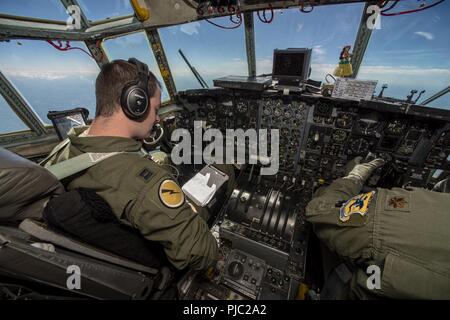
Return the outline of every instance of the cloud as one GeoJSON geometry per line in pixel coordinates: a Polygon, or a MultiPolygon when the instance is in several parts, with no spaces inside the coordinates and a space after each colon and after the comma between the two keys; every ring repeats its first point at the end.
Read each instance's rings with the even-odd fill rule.
{"type": "Polygon", "coordinates": [[[297,32],[301,32],[301,31],[303,28],[303,24],[298,24],[296,30],[297,32]]]}
{"type": "Polygon", "coordinates": [[[319,55],[324,55],[326,54],[326,50],[324,48],[323,49],[321,45],[318,45],[313,47],[313,53],[319,55]]]}
{"type": "Polygon", "coordinates": [[[434,35],[431,33],[422,31],[418,31],[413,34],[415,34],[423,37],[428,40],[432,40],[434,39],[434,35]]]}
{"type": "Polygon", "coordinates": [[[430,92],[439,90],[443,88],[445,84],[450,82],[450,69],[442,68],[425,68],[417,66],[383,66],[380,65],[376,66],[362,66],[357,77],[360,79],[369,79],[378,80],[379,83],[387,83],[393,86],[400,86],[407,87],[411,89],[419,89],[423,88],[430,92]]]}
{"type": "Polygon", "coordinates": [[[12,69],[8,68],[3,70],[5,74],[9,77],[14,78],[22,78],[40,80],[59,80],[69,78],[77,77],[81,79],[88,77],[94,77],[98,74],[98,70],[92,69],[71,69],[67,70],[61,69],[50,70],[30,69],[28,68],[24,69],[20,69],[16,68],[12,69]]]}
{"type": "Polygon", "coordinates": [[[403,77],[406,76],[419,76],[423,75],[432,76],[446,76],[450,77],[450,69],[440,68],[423,68],[419,66],[365,66],[363,65],[360,70],[365,72],[369,74],[371,73],[389,75],[394,75],[403,77]]]}
{"type": "MultiPolygon", "coordinates": [[[[362,65],[358,74],[358,79],[367,80],[378,80],[378,83],[387,83],[391,86],[401,86],[413,88],[426,88],[428,92],[436,91],[443,88],[446,83],[450,83],[450,69],[446,68],[426,68],[418,66],[392,66],[378,65],[366,66],[362,65]]],[[[312,71],[311,78],[315,80],[323,80],[325,75],[333,72],[337,65],[338,64],[316,63],[312,63],[311,66],[312,71]]]]}
{"type": "Polygon", "coordinates": [[[180,31],[181,31],[189,35],[199,34],[198,33],[199,31],[197,30],[201,27],[200,23],[196,22],[191,22],[193,23],[182,24],[184,25],[180,26],[180,31]]]}
{"type": "Polygon", "coordinates": [[[272,73],[273,59],[269,58],[257,58],[256,61],[256,65],[258,74],[265,74],[272,73]]]}

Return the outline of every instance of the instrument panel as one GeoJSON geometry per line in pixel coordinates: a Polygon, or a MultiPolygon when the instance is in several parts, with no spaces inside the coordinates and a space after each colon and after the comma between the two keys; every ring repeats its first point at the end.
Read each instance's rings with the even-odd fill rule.
{"type": "Polygon", "coordinates": [[[306,281],[310,228],[305,219],[305,208],[317,188],[330,183],[335,179],[344,176],[346,164],[355,157],[377,156],[386,159],[386,168],[375,172],[366,184],[370,187],[392,187],[413,186],[430,188],[438,181],[450,175],[450,111],[414,106],[390,104],[376,101],[354,101],[297,94],[287,95],[274,91],[256,92],[252,91],[217,89],[202,89],[180,92],[178,106],[183,109],[164,123],[167,131],[180,127],[193,131],[193,121],[204,121],[204,128],[216,128],[225,134],[227,129],[254,129],[259,132],[267,128],[268,141],[275,128],[279,133],[279,172],[274,176],[260,176],[255,166],[250,165],[242,170],[233,193],[218,217],[212,229],[220,245],[221,259],[214,270],[204,274],[190,273],[180,290],[182,298],[191,299],[296,299],[301,285],[306,281]]]}

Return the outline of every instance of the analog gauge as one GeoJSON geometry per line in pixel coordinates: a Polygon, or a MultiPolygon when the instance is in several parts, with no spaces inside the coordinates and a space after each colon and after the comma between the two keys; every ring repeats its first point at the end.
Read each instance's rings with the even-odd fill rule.
{"type": "Polygon", "coordinates": [[[305,161],[305,165],[310,168],[315,168],[319,166],[320,162],[320,156],[313,154],[308,154],[306,157],[305,161]]]}
{"type": "Polygon", "coordinates": [[[303,119],[303,115],[301,111],[296,111],[294,115],[295,119],[299,120],[303,119]]]}
{"type": "Polygon", "coordinates": [[[212,112],[211,112],[209,113],[208,114],[207,119],[212,122],[216,121],[216,114],[212,112]]]}
{"type": "Polygon", "coordinates": [[[358,126],[361,133],[365,135],[375,135],[379,132],[382,125],[382,123],[381,123],[376,120],[370,119],[360,119],[358,122],[358,126]]]}
{"type": "Polygon", "coordinates": [[[441,136],[438,141],[438,144],[445,146],[450,146],[450,132],[443,132],[441,136]]]}
{"type": "Polygon", "coordinates": [[[442,133],[437,143],[444,146],[450,146],[450,132],[446,132],[442,133]]]}
{"type": "Polygon", "coordinates": [[[294,108],[301,112],[305,110],[306,110],[307,106],[306,104],[302,102],[298,103],[294,102],[294,108]]]}
{"type": "Polygon", "coordinates": [[[324,123],[326,124],[330,124],[329,125],[333,124],[335,119],[332,117],[327,117],[324,119],[324,123]]]}
{"type": "Polygon", "coordinates": [[[198,118],[205,118],[207,113],[208,112],[204,109],[198,109],[197,112],[198,118]]]}
{"type": "Polygon", "coordinates": [[[287,110],[286,112],[285,110],[284,117],[285,119],[289,120],[291,117],[291,112],[287,110]]]}
{"type": "Polygon", "coordinates": [[[273,117],[278,117],[280,116],[282,112],[280,108],[278,107],[276,107],[273,114],[275,116],[273,117]]]}
{"type": "Polygon", "coordinates": [[[349,145],[348,153],[351,154],[355,155],[358,154],[362,154],[366,153],[369,149],[369,142],[363,138],[359,138],[352,141],[349,145]]]}
{"type": "Polygon", "coordinates": [[[403,121],[399,120],[392,120],[387,124],[386,131],[387,134],[399,136],[404,134],[405,131],[407,126],[403,121]]]}
{"type": "Polygon", "coordinates": [[[336,127],[347,129],[351,128],[353,123],[353,119],[351,115],[347,113],[341,113],[337,115],[336,123],[336,127]]]}
{"type": "Polygon", "coordinates": [[[248,106],[246,102],[247,101],[241,100],[237,102],[236,107],[238,112],[241,113],[246,113],[248,110],[248,106]]]}
{"type": "Polygon", "coordinates": [[[264,106],[263,112],[265,116],[270,116],[272,113],[272,109],[269,105],[265,105],[267,106],[264,106]]]}
{"type": "Polygon", "coordinates": [[[335,130],[332,135],[332,137],[333,141],[338,142],[344,142],[347,138],[348,133],[346,131],[342,130],[335,130]]]}
{"type": "Polygon", "coordinates": [[[328,104],[324,102],[319,102],[316,106],[314,112],[314,114],[315,116],[330,117],[332,113],[332,107],[328,104]]]}
{"type": "Polygon", "coordinates": [[[209,98],[206,102],[206,108],[209,110],[215,110],[216,108],[216,102],[214,100],[210,99],[209,98]]]}
{"type": "Polygon", "coordinates": [[[292,132],[292,137],[297,140],[299,139],[301,135],[301,131],[297,129],[293,129],[292,132]]]}
{"type": "Polygon", "coordinates": [[[286,138],[288,137],[290,132],[288,128],[282,128],[281,131],[281,136],[285,138],[286,138]]]}

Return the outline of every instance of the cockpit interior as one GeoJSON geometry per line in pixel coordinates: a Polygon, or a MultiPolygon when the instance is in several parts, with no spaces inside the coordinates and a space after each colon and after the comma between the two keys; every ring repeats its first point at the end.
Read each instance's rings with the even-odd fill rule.
{"type": "MultiPolygon", "coordinates": [[[[146,62],[162,84],[162,103],[158,112],[160,120],[144,143],[147,153],[160,152],[182,186],[207,165],[204,160],[193,164],[176,164],[171,158],[180,141],[174,139],[174,132],[181,128],[193,136],[211,129],[225,136],[233,131],[252,132],[268,141],[266,153],[253,157],[247,153],[242,163],[234,163],[236,178],[229,197],[215,207],[209,226],[219,245],[219,262],[207,271],[184,270],[175,276],[166,270],[158,270],[127,259],[48,228],[40,221],[26,219],[19,224],[5,221],[0,206],[0,299],[162,299],[161,288],[176,280],[177,298],[184,300],[318,300],[327,278],[324,268],[323,246],[305,216],[305,209],[317,189],[345,175],[347,162],[359,156],[365,159],[383,158],[386,164],[372,174],[364,188],[418,187],[432,190],[438,182],[450,177],[450,20],[450,2],[433,0],[377,1],[340,0],[297,1],[229,0],[173,0],[89,1],[84,0],[26,1],[10,0],[0,2],[0,148],[38,164],[75,127],[89,124],[95,115],[94,83],[101,66],[109,61],[134,57],[146,62]],[[78,291],[66,288],[67,268],[72,265],[81,265],[84,284],[78,291]],[[342,62],[346,45],[349,49],[351,72],[347,75],[342,62]],[[275,173],[263,174],[271,166],[275,148],[278,156],[275,173]],[[277,131],[277,140],[269,134],[277,131]]],[[[209,144],[200,137],[202,150],[209,144]]]]}

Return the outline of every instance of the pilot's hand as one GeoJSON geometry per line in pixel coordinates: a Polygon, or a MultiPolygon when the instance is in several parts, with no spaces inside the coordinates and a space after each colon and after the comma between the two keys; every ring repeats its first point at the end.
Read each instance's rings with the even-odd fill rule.
{"type": "Polygon", "coordinates": [[[361,182],[363,185],[366,181],[377,168],[382,167],[385,163],[384,159],[378,158],[366,163],[361,163],[362,157],[357,157],[350,162],[347,167],[348,168],[353,165],[353,168],[349,172],[345,178],[346,179],[352,179],[361,182]]]}

